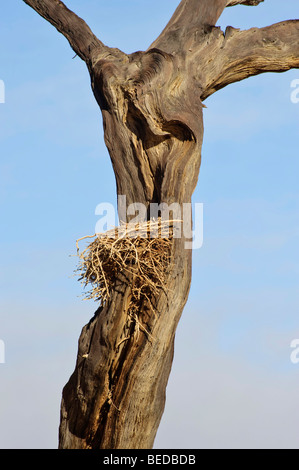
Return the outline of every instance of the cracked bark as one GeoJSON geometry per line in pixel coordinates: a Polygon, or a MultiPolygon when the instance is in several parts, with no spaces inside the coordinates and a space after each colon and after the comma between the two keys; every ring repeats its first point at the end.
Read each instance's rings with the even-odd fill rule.
{"type": "MultiPolygon", "coordinates": [[[[149,207],[150,203],[189,203],[197,182],[200,167],[203,132],[202,101],[220,88],[253,75],[269,71],[279,72],[299,66],[299,22],[295,20],[281,23],[265,28],[241,31],[228,27],[224,34],[215,24],[225,7],[240,4],[257,6],[262,0],[182,0],[169,23],[147,51],[140,51],[130,55],[108,47],[98,40],[86,24],[58,0],[24,0],[68,39],[72,48],[86,63],[90,73],[93,92],[103,115],[104,135],[114,169],[118,195],[126,195],[128,205],[139,201],[149,207]]],[[[77,360],[74,371],[63,391],[59,437],[59,448],[125,449],[151,448],[164,410],[166,385],[172,365],[175,331],[187,299],[191,281],[191,250],[185,250],[183,238],[174,240],[167,282],[168,295],[163,291],[149,299],[157,315],[152,314],[150,306],[145,301],[140,307],[138,321],[128,321],[132,279],[119,274],[111,300],[105,307],[97,310],[94,316],[83,329],[79,340],[77,360]]]]}

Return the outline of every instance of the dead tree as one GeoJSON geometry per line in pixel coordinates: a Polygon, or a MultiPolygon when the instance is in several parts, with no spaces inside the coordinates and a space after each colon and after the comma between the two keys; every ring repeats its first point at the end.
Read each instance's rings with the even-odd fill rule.
{"type": "MultiPolygon", "coordinates": [[[[299,67],[299,20],[289,20],[267,27],[242,30],[227,27],[225,32],[215,26],[224,8],[240,4],[256,6],[263,0],[182,0],[163,32],[146,51],[127,54],[118,49],[107,47],[92,32],[85,22],[58,0],[23,0],[64,35],[77,55],[85,62],[90,73],[92,90],[102,112],[105,138],[115,173],[118,195],[126,195],[128,205],[137,202],[145,204],[147,208],[152,203],[190,203],[199,175],[203,134],[203,101],[218,90],[230,84],[264,72],[280,72],[299,67]]],[[[82,330],[75,369],[63,391],[59,443],[60,448],[125,449],[151,448],[164,410],[166,385],[172,365],[175,331],[187,299],[191,280],[191,250],[184,249],[184,238],[173,240],[171,252],[171,267],[168,272],[166,286],[171,295],[161,289],[149,299],[155,310],[155,316],[145,300],[139,306],[138,320],[145,330],[123,342],[128,333],[128,308],[132,291],[131,280],[120,271],[110,299],[82,330]]]]}

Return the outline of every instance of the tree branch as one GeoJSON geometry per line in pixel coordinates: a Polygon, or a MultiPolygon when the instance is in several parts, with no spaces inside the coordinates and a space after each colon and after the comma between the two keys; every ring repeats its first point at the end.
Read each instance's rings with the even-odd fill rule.
{"type": "Polygon", "coordinates": [[[192,32],[206,25],[215,26],[224,9],[228,6],[233,6],[239,4],[255,6],[265,0],[182,0],[169,22],[158,38],[154,42],[149,48],[159,48],[166,52],[172,53],[172,52],[184,49],[184,43],[186,43],[186,37],[190,36],[192,32]]]}
{"type": "Polygon", "coordinates": [[[238,5],[255,6],[259,5],[260,3],[264,1],[265,0],[228,0],[227,3],[227,7],[238,5]]]}
{"type": "Polygon", "coordinates": [[[45,19],[49,22],[61,33],[65,36],[72,48],[79,57],[87,63],[91,60],[94,53],[109,51],[110,49],[101,42],[92,32],[86,23],[79,17],[65,6],[64,3],[58,0],[22,0],[31,7],[45,19]]]}
{"type": "Polygon", "coordinates": [[[198,72],[203,80],[201,83],[203,89],[201,99],[205,99],[216,91],[230,84],[247,78],[256,75],[267,72],[282,72],[287,71],[293,68],[299,68],[299,20],[290,20],[275,24],[271,26],[262,28],[253,28],[248,30],[242,31],[229,27],[226,30],[225,35],[218,33],[218,39],[213,46],[213,51],[210,51],[210,60],[198,66],[198,72]]]}

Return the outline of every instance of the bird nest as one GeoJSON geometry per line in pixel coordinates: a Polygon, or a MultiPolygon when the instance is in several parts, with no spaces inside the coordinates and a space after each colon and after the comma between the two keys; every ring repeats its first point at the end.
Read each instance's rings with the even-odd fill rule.
{"type": "Polygon", "coordinates": [[[99,301],[101,305],[106,305],[114,291],[117,279],[122,275],[122,279],[127,279],[130,284],[132,290],[130,304],[130,310],[139,308],[142,301],[147,300],[151,306],[151,297],[165,289],[167,272],[170,266],[172,241],[175,229],[174,221],[163,221],[159,219],[137,224],[122,224],[121,226],[103,233],[81,238],[76,242],[79,262],[76,272],[79,273],[79,279],[85,288],[90,287],[84,298],[99,301]],[[88,238],[94,239],[83,251],[79,251],[79,242],[88,238]]]}

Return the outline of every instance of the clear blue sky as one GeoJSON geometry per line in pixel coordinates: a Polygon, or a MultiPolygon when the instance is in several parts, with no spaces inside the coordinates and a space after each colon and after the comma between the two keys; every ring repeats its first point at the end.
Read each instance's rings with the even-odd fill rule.
{"type": "MultiPolygon", "coordinates": [[[[167,392],[167,405],[154,446],[160,448],[299,447],[298,420],[299,365],[290,363],[290,342],[299,336],[298,306],[299,252],[299,200],[298,179],[299,105],[291,102],[291,81],[299,78],[299,69],[282,74],[266,74],[231,86],[215,94],[205,102],[205,135],[201,173],[193,201],[204,203],[204,246],[193,254],[193,278],[190,296],[177,332],[174,364],[167,392]]],[[[56,448],[61,391],[74,368],[79,333],[97,307],[92,301],[82,302],[81,286],[72,275],[76,265],[75,239],[94,232],[96,222],[95,209],[100,202],[115,202],[115,180],[103,138],[101,115],[91,91],[88,73],[83,62],[75,56],[64,37],[20,0],[11,0],[1,5],[0,32],[0,78],[6,85],[6,104],[0,104],[0,152],[1,263],[0,338],[5,343],[6,363],[0,365],[0,448],[56,448]]],[[[167,22],[179,1],[175,0],[80,0],[68,0],[66,4],[84,19],[103,42],[129,52],[147,48],[167,22]]],[[[227,9],[218,24],[224,28],[228,25],[243,28],[268,25],[281,20],[299,17],[298,0],[267,0],[258,7],[236,7],[227,9]]]]}

